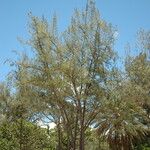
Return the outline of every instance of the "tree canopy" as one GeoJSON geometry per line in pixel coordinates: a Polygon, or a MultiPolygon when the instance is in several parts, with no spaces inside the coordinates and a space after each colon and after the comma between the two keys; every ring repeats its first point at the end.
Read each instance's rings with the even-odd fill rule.
{"type": "Polygon", "coordinates": [[[29,26],[30,39],[25,43],[32,48],[32,57],[24,53],[20,57],[13,62],[14,68],[5,83],[1,83],[0,88],[0,114],[1,118],[0,131],[0,147],[4,150],[14,149],[15,150],[82,150],[95,150],[99,149],[124,150],[131,150],[140,147],[137,143],[146,144],[150,147],[148,144],[150,133],[149,127],[150,119],[150,71],[149,48],[150,40],[149,32],[142,30],[138,33],[139,37],[140,51],[135,57],[129,54],[124,58],[124,65],[122,68],[117,66],[119,62],[117,53],[114,49],[116,28],[102,19],[101,18],[93,0],[88,0],[85,10],[80,11],[76,9],[71,19],[71,23],[64,32],[59,33],[57,27],[57,18],[55,14],[50,24],[44,17],[42,18],[30,14],[30,28],[29,26]],[[52,122],[56,125],[54,129],[50,129],[49,126],[45,129],[41,128],[37,123],[38,119],[47,122],[52,122]]]}

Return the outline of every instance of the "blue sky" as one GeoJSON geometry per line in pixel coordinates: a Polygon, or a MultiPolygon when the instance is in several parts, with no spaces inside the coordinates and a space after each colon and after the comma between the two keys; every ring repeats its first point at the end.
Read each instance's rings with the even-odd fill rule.
{"type": "MultiPolygon", "coordinates": [[[[11,51],[15,50],[19,51],[26,50],[26,48],[18,42],[17,37],[21,37],[27,40],[29,35],[28,32],[28,23],[29,19],[27,14],[31,11],[33,15],[40,16],[45,15],[49,20],[55,12],[58,17],[58,27],[62,30],[66,28],[69,23],[70,18],[73,13],[74,8],[84,8],[86,4],[86,0],[0,0],[0,81],[4,80],[7,74],[10,69],[8,65],[4,65],[4,61],[9,58],[13,59],[16,55],[11,51]]],[[[148,30],[150,29],[150,23],[149,19],[150,13],[150,0],[96,0],[96,5],[100,11],[101,17],[108,22],[112,23],[113,25],[117,27],[119,35],[115,47],[119,53],[119,54],[123,55],[124,48],[127,42],[135,42],[136,32],[141,28],[148,30]]]]}

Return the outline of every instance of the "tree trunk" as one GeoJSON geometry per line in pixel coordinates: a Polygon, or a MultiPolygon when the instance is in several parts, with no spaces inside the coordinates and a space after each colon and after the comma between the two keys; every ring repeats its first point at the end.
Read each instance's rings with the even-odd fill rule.
{"type": "Polygon", "coordinates": [[[74,133],[73,146],[73,150],[76,150],[76,145],[77,135],[78,125],[79,115],[78,117],[79,113],[79,111],[78,109],[76,113],[76,117],[75,126],[74,133]]]}
{"type": "Polygon", "coordinates": [[[60,122],[57,126],[58,134],[58,143],[57,150],[62,150],[62,135],[61,131],[60,122]]]}
{"type": "Polygon", "coordinates": [[[84,150],[84,146],[85,142],[84,144],[85,140],[84,142],[85,138],[85,134],[84,136],[85,132],[84,127],[84,115],[85,115],[83,110],[83,114],[82,112],[80,123],[81,123],[80,135],[80,139],[79,143],[80,145],[79,146],[79,150],[84,150]]]}
{"type": "Polygon", "coordinates": [[[84,131],[82,127],[81,126],[80,136],[80,140],[79,144],[80,142],[79,149],[80,150],[84,150],[84,131]]]}

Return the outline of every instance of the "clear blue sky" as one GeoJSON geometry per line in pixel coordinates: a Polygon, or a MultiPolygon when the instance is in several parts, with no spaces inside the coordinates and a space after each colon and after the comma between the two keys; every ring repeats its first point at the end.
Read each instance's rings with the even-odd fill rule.
{"type": "MultiPolygon", "coordinates": [[[[20,45],[18,41],[17,42],[17,37],[21,37],[27,39],[29,34],[28,33],[27,25],[28,23],[28,17],[27,13],[31,11],[33,15],[40,16],[44,15],[48,18],[51,18],[55,11],[58,17],[58,21],[60,30],[62,30],[66,28],[69,22],[71,16],[73,12],[74,8],[84,8],[86,4],[86,0],[0,0],[0,80],[4,80],[6,75],[10,69],[9,69],[8,65],[3,65],[4,61],[8,58],[14,58],[15,54],[11,52],[14,50],[20,51],[26,49],[24,46],[20,45]]],[[[150,29],[150,0],[96,0],[96,4],[100,11],[102,18],[111,23],[115,26],[117,26],[119,34],[118,39],[115,46],[119,53],[123,55],[124,48],[127,42],[131,42],[135,41],[136,32],[141,28],[148,30],[150,29]]]]}

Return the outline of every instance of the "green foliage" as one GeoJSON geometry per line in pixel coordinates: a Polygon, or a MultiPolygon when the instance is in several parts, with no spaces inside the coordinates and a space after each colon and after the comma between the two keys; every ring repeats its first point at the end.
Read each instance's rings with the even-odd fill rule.
{"type": "Polygon", "coordinates": [[[26,150],[39,150],[44,149],[44,150],[52,148],[51,149],[51,150],[55,148],[55,144],[54,146],[55,141],[50,140],[50,138],[48,134],[46,129],[43,129],[29,122],[23,121],[22,124],[22,130],[20,127],[21,120],[17,120],[17,122],[12,122],[14,123],[7,122],[3,123],[0,127],[0,146],[1,150],[21,150],[19,149],[26,150]]]}
{"type": "MultiPolygon", "coordinates": [[[[56,125],[56,129],[58,130],[58,149],[63,149],[63,139],[66,137],[68,149],[75,148],[84,149],[85,133],[87,128],[92,125],[95,118],[100,111],[100,106],[105,96],[105,91],[103,85],[108,77],[109,78],[110,67],[113,65],[109,64],[114,61],[115,53],[112,48],[114,41],[114,34],[115,30],[112,26],[101,19],[93,1],[88,1],[86,9],[83,11],[76,10],[71,20],[71,24],[62,35],[62,41],[57,33],[56,17],[53,19],[52,26],[45,19],[41,19],[37,17],[31,16],[31,26],[30,30],[31,36],[29,43],[33,50],[35,55],[35,57],[26,61],[18,61],[19,67],[30,76],[24,83],[25,87],[33,87],[29,90],[25,88],[26,94],[33,90],[37,98],[35,100],[39,106],[43,106],[43,109],[37,111],[48,117],[51,116],[56,125]]],[[[26,97],[30,97],[19,91],[22,93],[21,98],[26,97]]],[[[22,81],[19,77],[17,80],[21,85],[22,81]]],[[[18,75],[20,75],[20,70],[18,70],[18,75]]]]}
{"type": "Polygon", "coordinates": [[[149,33],[141,32],[141,39],[143,39],[141,53],[134,57],[130,55],[126,56],[125,71],[117,67],[117,55],[113,48],[115,40],[114,36],[116,29],[110,24],[101,19],[98,11],[93,0],[88,0],[86,9],[82,11],[76,10],[67,29],[63,33],[58,33],[57,26],[57,18],[55,15],[50,25],[45,18],[41,18],[30,15],[31,20],[30,29],[29,28],[31,37],[26,43],[30,46],[33,51],[33,57],[30,57],[25,54],[21,55],[14,63],[15,67],[14,71],[10,74],[6,84],[0,84],[0,115],[1,119],[0,130],[0,149],[5,150],[78,150],[96,150],[101,149],[106,150],[110,149],[115,150],[130,150],[135,148],[146,149],[148,142],[142,143],[145,138],[149,136],[150,104],[150,64],[149,55],[147,51],[149,43],[149,33]],[[34,123],[39,119],[55,123],[56,127],[52,130],[40,128],[34,123]],[[135,144],[140,141],[141,145],[135,144]]]}

